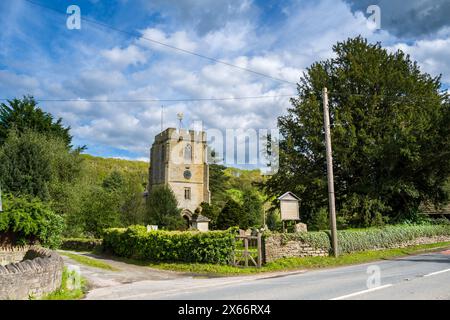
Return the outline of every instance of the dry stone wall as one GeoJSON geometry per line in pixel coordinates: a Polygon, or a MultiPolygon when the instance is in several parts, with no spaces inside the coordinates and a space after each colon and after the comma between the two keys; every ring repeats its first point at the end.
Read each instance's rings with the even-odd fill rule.
{"type": "Polygon", "coordinates": [[[4,266],[13,263],[22,261],[25,256],[27,251],[29,250],[29,246],[17,246],[13,247],[7,247],[1,248],[0,246],[0,266],[4,266]]]}
{"type": "Polygon", "coordinates": [[[274,234],[270,236],[265,238],[264,242],[265,262],[270,262],[281,258],[298,257],[325,256],[329,255],[327,249],[315,248],[308,244],[300,241],[283,241],[281,234],[274,234]]]}
{"type": "Polygon", "coordinates": [[[0,300],[8,300],[15,299],[20,300],[32,298],[37,298],[54,291],[61,286],[63,268],[64,264],[62,259],[56,252],[40,247],[21,247],[22,251],[18,248],[0,249],[0,255],[5,261],[8,259],[14,260],[21,259],[18,261],[14,261],[4,266],[0,265],[0,300]],[[14,256],[11,252],[15,252],[14,256]]]}
{"type": "MultiPolygon", "coordinates": [[[[264,246],[263,250],[265,255],[264,259],[266,263],[282,258],[299,257],[328,256],[329,254],[328,250],[323,248],[315,248],[311,245],[298,240],[283,240],[282,234],[273,234],[264,239],[264,246]]],[[[374,246],[371,250],[379,250],[391,248],[402,248],[410,246],[443,242],[450,242],[450,236],[435,236],[433,237],[422,237],[387,247],[378,247],[374,246]]]]}

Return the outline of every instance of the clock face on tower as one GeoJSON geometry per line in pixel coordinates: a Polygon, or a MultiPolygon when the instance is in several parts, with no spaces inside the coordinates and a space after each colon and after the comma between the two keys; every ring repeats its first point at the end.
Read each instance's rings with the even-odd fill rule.
{"type": "Polygon", "coordinates": [[[190,179],[192,176],[192,174],[190,170],[185,170],[183,174],[185,179],[190,179]]]}

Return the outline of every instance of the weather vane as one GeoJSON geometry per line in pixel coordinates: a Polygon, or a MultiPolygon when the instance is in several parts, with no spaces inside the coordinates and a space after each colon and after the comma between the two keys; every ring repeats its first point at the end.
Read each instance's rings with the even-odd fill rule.
{"type": "Polygon", "coordinates": [[[184,116],[183,112],[179,112],[178,114],[177,112],[177,117],[179,121],[179,130],[181,130],[183,126],[183,123],[182,123],[184,116]]]}

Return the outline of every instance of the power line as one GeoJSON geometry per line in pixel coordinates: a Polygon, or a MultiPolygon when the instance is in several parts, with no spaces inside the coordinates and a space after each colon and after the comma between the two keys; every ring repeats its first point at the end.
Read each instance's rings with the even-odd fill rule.
{"type": "MultiPolygon", "coordinates": [[[[267,74],[260,72],[244,67],[240,66],[221,60],[178,47],[150,38],[144,37],[139,33],[116,28],[110,25],[94,20],[80,17],[81,20],[89,23],[95,26],[106,28],[131,36],[136,37],[177,51],[195,56],[217,63],[221,64],[238,69],[280,82],[287,83],[291,85],[297,85],[296,83],[283,79],[271,76],[267,74]]],[[[23,0],[31,4],[51,11],[61,15],[67,16],[67,14],[62,12],[58,10],[35,2],[30,0],[23,0]]]]}
{"type": "MultiPolygon", "coordinates": [[[[261,99],[274,98],[289,97],[293,97],[293,95],[289,95],[284,95],[260,96],[235,97],[209,98],[191,98],[169,99],[106,99],[82,99],[84,98],[76,99],[64,99],[60,98],[52,99],[35,99],[35,101],[40,102],[81,102],[104,103],[137,103],[160,102],[185,102],[208,101],[221,101],[244,100],[261,99]]],[[[7,101],[12,100],[15,98],[0,98],[0,101],[7,101]]]]}

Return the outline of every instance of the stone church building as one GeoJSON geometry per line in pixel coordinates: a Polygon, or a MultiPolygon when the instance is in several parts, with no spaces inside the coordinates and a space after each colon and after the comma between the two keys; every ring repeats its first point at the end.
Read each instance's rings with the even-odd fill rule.
{"type": "Polygon", "coordinates": [[[182,211],[181,213],[191,227],[207,232],[209,219],[201,215],[194,215],[195,212],[202,202],[210,203],[209,176],[209,170],[207,162],[207,148],[206,133],[202,131],[169,128],[157,135],[151,148],[150,163],[149,193],[153,187],[160,185],[168,185],[173,191],[177,199],[179,207],[182,211]]]}

